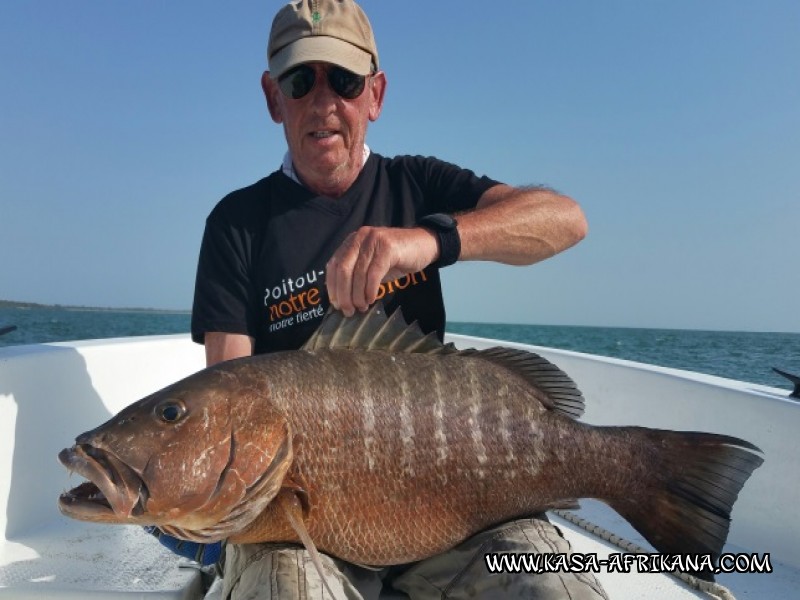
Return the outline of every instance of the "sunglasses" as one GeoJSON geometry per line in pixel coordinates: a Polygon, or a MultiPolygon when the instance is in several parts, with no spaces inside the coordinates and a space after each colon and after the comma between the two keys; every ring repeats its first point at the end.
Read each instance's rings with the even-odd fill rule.
{"type": "MultiPolygon", "coordinates": [[[[292,99],[299,99],[305,96],[313,89],[316,79],[316,70],[309,65],[303,64],[289,70],[278,78],[278,85],[285,96],[292,99]]],[[[365,86],[366,76],[359,75],[337,66],[330,66],[326,71],[328,84],[336,94],[345,99],[352,100],[360,96],[365,86]]]]}

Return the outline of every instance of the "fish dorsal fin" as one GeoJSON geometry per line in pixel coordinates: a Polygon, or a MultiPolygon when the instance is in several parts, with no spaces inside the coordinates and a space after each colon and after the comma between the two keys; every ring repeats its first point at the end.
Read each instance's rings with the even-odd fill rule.
{"type": "Polygon", "coordinates": [[[515,372],[541,392],[540,399],[547,408],[573,418],[578,418],[583,414],[584,406],[583,396],[571,378],[556,366],[537,354],[521,350],[499,347],[483,350],[472,349],[459,351],[451,344],[443,345],[434,332],[424,335],[417,322],[407,325],[400,309],[395,310],[388,318],[382,304],[378,303],[365,313],[358,313],[346,318],[341,311],[334,309],[328,311],[318,329],[301,349],[308,351],[324,349],[358,349],[413,353],[444,354],[458,353],[463,356],[473,356],[493,363],[515,372]]]}
{"type": "Polygon", "coordinates": [[[530,384],[542,392],[540,399],[546,407],[571,418],[577,419],[583,414],[585,405],[583,396],[574,381],[565,373],[554,364],[537,354],[523,350],[501,347],[496,347],[483,350],[468,349],[459,353],[464,356],[474,356],[501,366],[521,376],[530,384]]]}
{"type": "Polygon", "coordinates": [[[417,323],[407,324],[400,309],[395,310],[388,318],[383,305],[378,303],[365,313],[357,313],[350,317],[345,317],[343,313],[336,309],[329,309],[317,330],[302,347],[303,350],[338,349],[390,350],[394,352],[423,353],[434,354],[456,352],[452,344],[443,345],[434,332],[424,334],[417,323]]]}

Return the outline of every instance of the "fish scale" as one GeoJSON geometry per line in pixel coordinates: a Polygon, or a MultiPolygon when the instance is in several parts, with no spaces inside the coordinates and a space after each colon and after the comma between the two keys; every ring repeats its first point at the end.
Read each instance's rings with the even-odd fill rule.
{"type": "MultiPolygon", "coordinates": [[[[392,564],[411,560],[443,550],[473,532],[506,518],[539,512],[566,490],[542,483],[543,439],[525,435],[532,421],[556,418],[545,410],[519,380],[511,382],[501,368],[475,358],[464,359],[456,355],[429,356],[412,354],[399,357],[382,351],[319,350],[285,357],[290,363],[276,373],[312,372],[320,379],[340,381],[341,389],[326,389],[336,397],[335,410],[292,400],[312,393],[314,382],[276,376],[271,388],[285,390],[293,385],[298,389],[275,401],[286,414],[294,431],[302,431],[294,464],[287,476],[304,484],[310,508],[305,524],[319,548],[352,561],[360,541],[350,538],[345,524],[354,520],[383,540],[369,556],[359,555],[360,560],[373,564],[392,564]],[[367,405],[372,407],[376,424],[374,444],[382,450],[372,470],[362,457],[366,438],[362,416],[367,405]],[[412,472],[404,468],[403,456],[407,449],[401,432],[403,406],[413,406],[414,460],[412,472]],[[443,401],[448,405],[445,425],[448,459],[437,464],[436,424],[433,415],[436,404],[443,401]],[[505,411],[515,415],[507,440],[485,433],[497,430],[505,411]],[[464,386],[438,390],[427,383],[431,379],[466,382],[464,386]],[[480,402],[494,390],[505,389],[506,404],[480,402]],[[392,376],[366,380],[359,374],[384,369],[391,363],[392,376]],[[508,490],[505,485],[513,470],[518,482],[515,490],[508,490]],[[407,382],[405,393],[398,393],[401,381],[407,382]],[[420,525],[420,511],[430,521],[420,525]],[[355,374],[351,377],[336,377],[339,372],[355,374]],[[508,443],[515,458],[509,462],[508,443]],[[413,552],[399,549],[414,546],[413,552]],[[485,482],[478,490],[475,482],[485,482]]],[[[558,463],[575,463],[586,428],[562,418],[559,427],[572,429],[566,435],[576,443],[566,445],[558,463]]],[[[257,522],[237,539],[266,539],[274,524],[257,522]]],[[[553,460],[547,478],[555,482],[567,480],[552,469],[559,465],[553,460]]],[[[259,374],[255,367],[251,374],[242,369],[239,373],[242,383],[259,374]]],[[[584,492],[591,491],[592,482],[583,476],[584,492]]]]}
{"type": "Polygon", "coordinates": [[[152,525],[194,541],[228,540],[235,543],[299,542],[355,563],[381,565],[400,564],[429,557],[494,524],[593,497],[609,503],[662,553],[720,553],[728,533],[731,509],[742,486],[762,461],[755,446],[737,438],[706,433],[664,431],[634,427],[594,427],[579,421],[584,399],[569,376],[541,357],[525,351],[503,348],[458,351],[406,324],[398,310],[389,317],[378,307],[349,319],[333,310],[302,350],[244,358],[215,365],[138,401],[60,453],[62,464],[91,480],[61,495],[58,506],[67,516],[90,521],[152,525]]]}

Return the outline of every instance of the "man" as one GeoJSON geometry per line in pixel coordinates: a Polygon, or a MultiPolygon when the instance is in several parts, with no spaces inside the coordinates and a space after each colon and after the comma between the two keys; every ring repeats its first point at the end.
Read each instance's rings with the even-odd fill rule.
{"type": "MultiPolygon", "coordinates": [[[[370,151],[365,142],[368,123],[381,115],[386,85],[370,23],[360,7],[351,0],[299,0],[280,9],[273,22],[268,45],[268,70],[260,79],[272,120],[282,125],[289,149],[280,170],[222,200],[208,218],[199,260],[192,323],[192,337],[205,345],[208,364],[263,352],[298,348],[313,333],[330,305],[350,315],[381,299],[389,312],[401,306],[408,321],[417,320],[425,331],[444,333],[445,315],[438,270],[458,260],[488,260],[521,266],[543,260],[579,242],[586,233],[586,222],[575,201],[541,188],[517,189],[438,160],[418,157],[385,158],[370,151]]],[[[594,578],[520,575],[488,576],[481,555],[494,549],[528,552],[565,552],[569,546],[543,517],[510,523],[475,537],[448,553],[403,569],[368,570],[324,556],[327,578],[338,597],[375,598],[383,585],[417,598],[475,596],[492,598],[515,593],[525,597],[547,597],[604,598],[594,578]]],[[[290,598],[323,593],[320,579],[304,550],[285,545],[228,545],[224,569],[225,597],[290,598]]]]}

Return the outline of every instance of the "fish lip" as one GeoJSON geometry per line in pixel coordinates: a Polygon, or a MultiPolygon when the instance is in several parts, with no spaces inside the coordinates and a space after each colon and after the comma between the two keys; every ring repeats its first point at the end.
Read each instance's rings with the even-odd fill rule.
{"type": "Polygon", "coordinates": [[[67,516],[80,520],[112,522],[130,522],[145,511],[144,507],[148,496],[147,488],[142,479],[134,470],[105,450],[86,444],[77,444],[61,451],[58,456],[60,462],[71,472],[77,473],[88,480],[60,495],[58,503],[60,511],[67,516]]]}

